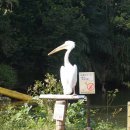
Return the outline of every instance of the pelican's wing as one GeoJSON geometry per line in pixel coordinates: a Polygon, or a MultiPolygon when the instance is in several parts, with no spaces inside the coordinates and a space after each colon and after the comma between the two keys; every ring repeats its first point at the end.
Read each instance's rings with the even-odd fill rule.
{"type": "Polygon", "coordinates": [[[67,81],[67,78],[66,71],[64,66],[61,66],[60,71],[60,75],[61,81],[63,88],[64,90],[64,88],[67,84],[66,79],[67,81]]]}
{"type": "Polygon", "coordinates": [[[64,94],[70,94],[74,91],[76,83],[77,83],[77,67],[75,64],[74,66],[70,66],[66,67],[62,66],[60,70],[60,74],[62,86],[63,86],[64,94]]]}
{"type": "Polygon", "coordinates": [[[74,91],[77,81],[77,67],[78,66],[74,65],[72,71],[73,71],[72,76],[72,81],[73,91],[74,91]]]}
{"type": "Polygon", "coordinates": [[[68,70],[67,72],[66,67],[62,66],[61,67],[60,72],[60,76],[63,89],[63,93],[66,94],[71,94],[72,93],[72,89],[70,89],[70,87],[68,85],[68,78],[67,74],[68,70]]]}

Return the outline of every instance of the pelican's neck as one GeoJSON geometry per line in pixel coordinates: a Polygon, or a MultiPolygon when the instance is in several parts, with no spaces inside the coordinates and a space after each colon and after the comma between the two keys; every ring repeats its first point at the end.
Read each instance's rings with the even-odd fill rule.
{"type": "Polygon", "coordinates": [[[64,66],[71,65],[69,61],[69,55],[71,51],[70,49],[66,51],[64,58],[64,66]]]}

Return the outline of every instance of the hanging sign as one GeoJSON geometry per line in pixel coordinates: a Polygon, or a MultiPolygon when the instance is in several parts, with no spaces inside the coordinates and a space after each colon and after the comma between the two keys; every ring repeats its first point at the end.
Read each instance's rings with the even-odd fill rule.
{"type": "Polygon", "coordinates": [[[93,72],[79,72],[79,86],[80,94],[95,94],[95,73],[93,72]]]}
{"type": "Polygon", "coordinates": [[[53,119],[58,120],[64,121],[62,120],[64,120],[65,110],[65,105],[61,104],[55,104],[54,111],[53,119]]]}

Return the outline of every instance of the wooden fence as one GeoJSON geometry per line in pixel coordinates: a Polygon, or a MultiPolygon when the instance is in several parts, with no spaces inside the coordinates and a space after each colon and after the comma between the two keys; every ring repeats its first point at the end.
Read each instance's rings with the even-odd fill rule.
{"type": "Polygon", "coordinates": [[[127,109],[127,130],[130,130],[130,102],[128,102],[127,109]]]}

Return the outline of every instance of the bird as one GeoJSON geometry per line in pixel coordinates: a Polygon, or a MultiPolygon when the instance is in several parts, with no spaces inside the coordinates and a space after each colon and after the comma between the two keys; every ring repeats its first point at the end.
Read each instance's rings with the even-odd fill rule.
{"type": "Polygon", "coordinates": [[[60,71],[60,76],[61,82],[63,89],[63,94],[66,95],[76,95],[75,91],[75,87],[77,82],[77,66],[76,64],[72,65],[69,60],[69,55],[71,51],[75,48],[75,42],[73,41],[67,40],[69,41],[65,41],[64,44],[61,45],[56,48],[49,53],[48,54],[48,55],[52,55],[52,54],[64,49],[66,50],[66,52],[64,58],[64,64],[65,65],[61,66],[60,71]]]}

